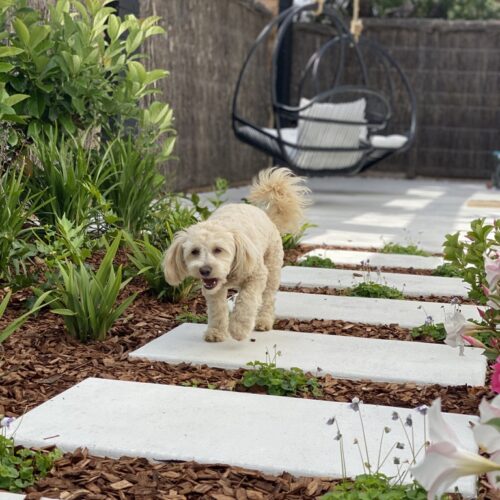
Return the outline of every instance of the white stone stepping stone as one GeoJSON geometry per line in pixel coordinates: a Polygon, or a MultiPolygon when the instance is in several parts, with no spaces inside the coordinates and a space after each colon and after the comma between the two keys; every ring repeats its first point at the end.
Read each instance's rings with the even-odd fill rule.
{"type": "Polygon", "coordinates": [[[461,278],[438,277],[393,273],[382,273],[336,269],[295,266],[287,266],[282,269],[281,278],[281,285],[292,287],[302,286],[307,287],[324,287],[340,289],[345,289],[367,281],[372,281],[382,285],[393,287],[408,296],[429,296],[468,297],[468,289],[461,278]]]}
{"type": "Polygon", "coordinates": [[[360,338],[354,337],[283,331],[256,332],[242,343],[231,339],[221,343],[209,343],[202,341],[206,325],[185,323],[131,353],[129,357],[176,364],[185,362],[227,369],[244,368],[249,361],[265,361],[266,350],[273,356],[274,348],[282,353],[277,359],[277,366],[285,368],[297,367],[315,374],[319,368],[318,375],[330,374],[334,377],[353,380],[365,379],[382,382],[412,382],[420,384],[462,385],[481,386],[485,384],[486,360],[482,349],[467,348],[463,356],[455,349],[443,344],[360,338]]]}
{"type": "Polygon", "coordinates": [[[388,267],[409,268],[427,270],[433,270],[444,262],[441,257],[431,256],[430,257],[400,254],[389,254],[378,252],[339,250],[317,248],[306,253],[300,260],[302,260],[306,257],[311,256],[317,256],[323,258],[330,258],[335,264],[358,265],[369,260],[369,267],[388,267]]]}
{"type": "MultiPolygon", "coordinates": [[[[111,457],[134,456],[157,460],[195,460],[202,463],[223,463],[260,470],[266,473],[278,474],[285,471],[298,476],[340,477],[339,442],[334,439],[336,426],[325,423],[335,415],[343,435],[348,477],[363,473],[357,447],[352,445],[354,438],[362,439],[359,416],[347,403],[342,403],[153,384],[89,378],[24,415],[16,432],[17,443],[27,446],[56,445],[65,452],[84,446],[94,455],[111,457]]],[[[406,443],[404,431],[399,423],[391,420],[392,413],[396,410],[404,421],[411,412],[416,446],[424,442],[423,417],[413,410],[363,404],[362,411],[370,460],[376,464],[380,436],[385,425],[393,430],[383,439],[386,453],[396,441],[406,443]]],[[[468,422],[478,420],[474,416],[445,414],[445,419],[457,432],[466,448],[474,453],[477,449],[468,422]]],[[[381,471],[390,476],[397,473],[392,456],[397,456],[402,463],[411,456],[408,444],[403,449],[391,454],[381,471]]],[[[465,494],[474,494],[475,482],[472,478],[460,481],[459,488],[465,494]]]]}
{"type": "MultiPolygon", "coordinates": [[[[26,498],[25,494],[21,494],[6,492],[0,491],[0,500],[22,500],[26,498]]],[[[40,500],[51,500],[46,497],[41,497],[40,500]]]]}
{"type": "MultiPolygon", "coordinates": [[[[381,299],[343,296],[339,296],[290,292],[278,292],[276,302],[276,316],[281,319],[290,318],[304,320],[320,319],[329,320],[340,320],[358,323],[379,324],[397,324],[406,328],[411,328],[422,325],[425,321],[426,315],[431,315],[436,323],[442,322],[444,318],[444,311],[451,313],[454,306],[435,302],[425,302],[413,300],[381,299]],[[420,305],[424,309],[417,309],[420,305]]],[[[459,308],[467,319],[481,320],[476,305],[463,305],[459,308]]]]}

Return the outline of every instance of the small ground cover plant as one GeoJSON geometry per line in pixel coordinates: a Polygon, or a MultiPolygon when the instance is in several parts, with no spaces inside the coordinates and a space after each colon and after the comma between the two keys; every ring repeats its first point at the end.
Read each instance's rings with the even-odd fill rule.
{"type": "Polygon", "coordinates": [[[176,320],[182,323],[191,323],[204,324],[208,322],[208,318],[206,314],[197,314],[187,310],[176,316],[176,320]]]}
{"type": "Polygon", "coordinates": [[[309,393],[315,396],[321,395],[321,388],[320,383],[316,377],[306,374],[299,368],[293,367],[289,370],[277,367],[276,362],[277,357],[281,355],[281,351],[276,351],[276,346],[274,346],[275,351],[273,357],[266,351],[266,362],[254,361],[246,364],[252,368],[245,371],[241,380],[243,386],[249,388],[256,386],[264,388],[269,395],[285,396],[290,395],[295,395],[299,393],[309,393]]]}
{"type": "Polygon", "coordinates": [[[297,265],[304,267],[327,268],[334,268],[336,267],[334,263],[331,259],[323,257],[317,256],[306,256],[303,260],[299,261],[297,265]]]}
{"type": "Polygon", "coordinates": [[[404,298],[403,292],[393,287],[381,284],[371,281],[367,281],[358,284],[345,290],[345,295],[351,296],[376,298],[399,299],[404,298]]]}
{"type": "Polygon", "coordinates": [[[459,268],[454,265],[450,263],[444,263],[435,268],[432,272],[432,276],[449,277],[458,277],[462,278],[463,275],[459,268]]]}
{"type": "Polygon", "coordinates": [[[417,327],[412,328],[410,333],[413,339],[419,339],[427,337],[433,338],[435,340],[441,342],[445,340],[446,336],[446,331],[444,323],[439,323],[429,322],[417,327]]]}
{"type": "Polygon", "coordinates": [[[389,242],[384,244],[384,245],[380,250],[380,252],[385,253],[401,254],[421,256],[430,256],[430,253],[420,249],[417,245],[413,244],[403,245],[396,243],[389,242]]]}
{"type": "Polygon", "coordinates": [[[353,481],[344,481],[338,485],[331,491],[321,497],[321,500],[421,500],[427,500],[427,493],[421,486],[416,483],[407,484],[403,485],[399,484],[392,484],[390,478],[380,473],[374,474],[365,474],[357,476],[353,481]]]}
{"type": "Polygon", "coordinates": [[[7,438],[4,429],[7,429],[12,423],[13,419],[9,417],[4,417],[0,414],[0,490],[5,490],[11,492],[19,492],[33,485],[40,479],[46,476],[50,471],[55,463],[63,454],[57,449],[49,450],[32,450],[20,446],[16,446],[12,438],[7,438]]]}

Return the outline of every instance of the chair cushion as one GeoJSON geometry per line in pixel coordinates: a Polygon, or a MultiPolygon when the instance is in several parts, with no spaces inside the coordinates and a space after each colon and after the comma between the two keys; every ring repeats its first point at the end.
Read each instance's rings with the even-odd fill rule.
{"type": "Polygon", "coordinates": [[[408,140],[407,136],[396,134],[386,136],[380,135],[374,135],[370,136],[370,143],[374,148],[393,149],[400,149],[406,144],[408,140]]]}
{"type": "MultiPolygon", "coordinates": [[[[298,146],[320,147],[327,148],[359,148],[361,140],[366,140],[367,134],[367,126],[356,124],[352,125],[341,123],[334,123],[318,122],[299,119],[297,142],[298,146]]],[[[365,114],[366,106],[365,98],[354,101],[343,103],[314,103],[300,114],[301,117],[316,118],[357,122],[366,122],[365,114]]],[[[363,151],[339,152],[299,151],[296,158],[297,166],[308,169],[331,169],[349,167],[353,166],[363,158],[363,151]]],[[[310,103],[308,99],[302,98],[300,102],[301,108],[310,103]]]]}

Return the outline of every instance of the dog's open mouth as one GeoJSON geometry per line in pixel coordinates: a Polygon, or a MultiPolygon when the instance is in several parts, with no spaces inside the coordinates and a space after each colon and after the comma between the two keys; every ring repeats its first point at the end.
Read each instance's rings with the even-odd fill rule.
{"type": "Polygon", "coordinates": [[[218,279],[214,278],[210,279],[202,279],[204,287],[209,290],[213,289],[217,286],[218,282],[218,279]]]}

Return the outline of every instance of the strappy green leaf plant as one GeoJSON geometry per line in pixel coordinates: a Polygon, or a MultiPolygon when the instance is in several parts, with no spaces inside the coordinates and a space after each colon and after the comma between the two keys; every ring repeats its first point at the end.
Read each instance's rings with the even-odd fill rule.
{"type": "Polygon", "coordinates": [[[82,263],[78,267],[69,261],[58,263],[59,279],[52,292],[53,302],[49,303],[52,312],[62,316],[68,333],[84,343],[93,340],[104,340],[112,326],[136,298],[137,293],[132,294],[118,304],[118,295],[129,282],[131,278],[123,280],[121,264],[116,271],[113,262],[121,241],[121,234],[118,234],[108,249],[97,271],[93,270],[82,263]]]}

